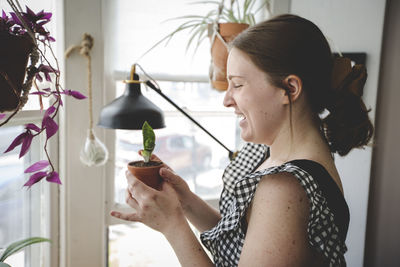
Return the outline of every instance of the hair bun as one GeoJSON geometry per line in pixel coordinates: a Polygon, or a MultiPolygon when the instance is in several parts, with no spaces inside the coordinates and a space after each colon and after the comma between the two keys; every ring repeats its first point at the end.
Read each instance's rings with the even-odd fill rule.
{"type": "Polygon", "coordinates": [[[331,86],[332,84],[331,94],[328,98],[328,103],[327,108],[330,113],[327,117],[323,119],[323,123],[325,130],[325,135],[331,147],[331,152],[336,152],[342,156],[347,154],[353,148],[358,147],[362,147],[368,143],[372,136],[373,132],[373,127],[368,115],[368,111],[362,99],[363,91],[367,76],[367,72],[365,66],[360,64],[351,67],[351,61],[346,58],[338,58],[334,60],[332,72],[332,77],[331,86]]]}
{"type": "Polygon", "coordinates": [[[357,96],[361,97],[363,94],[363,90],[367,77],[367,72],[365,66],[361,64],[357,64],[351,67],[351,60],[343,57],[339,57],[334,60],[332,72],[332,80],[331,84],[332,90],[341,92],[346,91],[350,92],[357,96]]]}

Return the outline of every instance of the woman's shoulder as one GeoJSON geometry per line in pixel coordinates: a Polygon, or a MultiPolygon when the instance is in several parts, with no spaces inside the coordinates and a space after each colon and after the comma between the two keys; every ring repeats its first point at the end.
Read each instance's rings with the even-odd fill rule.
{"type": "Polygon", "coordinates": [[[292,173],[288,172],[279,172],[275,173],[268,173],[262,176],[256,190],[256,194],[268,194],[268,197],[272,196],[280,198],[291,198],[297,196],[301,196],[303,197],[307,195],[304,190],[296,178],[292,173]]]}
{"type": "MultiPolygon", "coordinates": [[[[290,211],[299,216],[303,217],[309,213],[309,203],[307,200],[307,193],[292,173],[286,172],[279,172],[277,173],[263,175],[256,189],[252,203],[250,207],[248,217],[249,217],[253,211],[259,212],[262,210],[266,210],[279,213],[290,211]]],[[[270,217],[274,219],[278,217],[270,217]]]]}
{"type": "Polygon", "coordinates": [[[293,173],[285,171],[278,171],[280,172],[267,173],[262,176],[256,188],[250,209],[253,210],[254,208],[267,209],[274,208],[283,211],[286,209],[290,209],[290,205],[295,204],[296,212],[308,214],[309,206],[307,199],[307,193],[303,186],[299,182],[297,177],[293,173]],[[263,205],[258,205],[258,202],[263,202],[263,205]],[[268,204],[268,208],[265,204],[268,204]]]}

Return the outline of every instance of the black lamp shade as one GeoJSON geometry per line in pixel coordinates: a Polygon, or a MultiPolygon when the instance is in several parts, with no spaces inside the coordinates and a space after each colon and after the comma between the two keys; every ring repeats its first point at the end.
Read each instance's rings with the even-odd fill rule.
{"type": "MultiPolygon", "coordinates": [[[[107,105],[102,108],[98,125],[105,128],[120,129],[142,129],[143,124],[146,120],[153,129],[165,128],[165,124],[162,110],[141,94],[140,83],[127,83],[125,91],[123,95],[117,98],[107,105]]],[[[138,78],[134,79],[138,81],[138,78]]]]}

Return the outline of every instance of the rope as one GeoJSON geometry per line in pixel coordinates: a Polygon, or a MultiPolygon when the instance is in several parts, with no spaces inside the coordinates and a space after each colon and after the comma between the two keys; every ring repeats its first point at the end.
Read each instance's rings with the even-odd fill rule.
{"type": "Polygon", "coordinates": [[[94,41],[93,37],[89,34],[85,33],[83,36],[83,39],[80,45],[75,45],[68,48],[65,53],[65,57],[68,58],[72,53],[73,52],[79,49],[79,51],[80,55],[81,55],[87,59],[88,86],[88,98],[89,102],[88,106],[89,116],[89,131],[90,129],[89,138],[94,141],[93,126],[93,105],[92,82],[92,65],[90,53],[94,43],[94,41]]]}
{"type": "Polygon", "coordinates": [[[224,4],[224,0],[222,0],[219,5],[218,9],[218,13],[216,18],[213,22],[213,34],[211,38],[211,46],[210,50],[212,47],[213,42],[214,44],[215,38],[216,37],[218,37],[223,44],[224,44],[227,49],[229,48],[228,45],[220,34],[219,31],[218,23],[220,16],[221,16],[224,4]]]}

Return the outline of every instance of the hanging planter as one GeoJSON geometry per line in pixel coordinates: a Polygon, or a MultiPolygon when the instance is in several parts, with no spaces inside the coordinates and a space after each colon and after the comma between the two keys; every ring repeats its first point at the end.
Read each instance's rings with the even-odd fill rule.
{"type": "Polygon", "coordinates": [[[217,27],[219,29],[214,29],[214,24],[209,24],[209,28],[208,31],[211,43],[211,55],[212,59],[210,67],[209,76],[212,87],[218,90],[225,91],[228,87],[228,83],[226,77],[226,69],[228,53],[228,43],[234,39],[237,35],[249,27],[249,24],[243,23],[219,23],[217,27]]]}
{"type": "Polygon", "coordinates": [[[29,56],[33,50],[34,44],[31,38],[27,35],[16,36],[6,32],[0,32],[0,86],[0,112],[9,111],[13,111],[19,106],[20,102],[21,93],[27,67],[29,56]]]}
{"type": "Polygon", "coordinates": [[[41,123],[37,124],[32,122],[25,124],[21,133],[17,135],[5,151],[0,151],[6,153],[20,148],[19,157],[25,156],[29,150],[33,139],[41,134],[45,135],[46,140],[43,146],[44,154],[47,159],[41,160],[28,167],[24,172],[30,175],[29,180],[23,185],[29,187],[44,179],[53,183],[61,184],[61,181],[47,150],[48,140],[58,132],[58,125],[55,118],[60,108],[63,104],[62,95],[71,96],[77,99],[87,98],[76,91],[62,88],[60,81],[60,74],[58,62],[52,49],[52,44],[55,40],[45,26],[51,20],[52,14],[43,10],[36,13],[28,7],[23,12],[18,0],[6,0],[13,12],[1,11],[0,22],[0,127],[6,125],[23,107],[30,97],[39,97],[41,110],[43,115],[41,123]],[[49,98],[49,106],[46,110],[42,104],[42,98],[49,98]],[[1,113],[4,111],[12,111],[8,113],[1,113]],[[41,84],[45,80],[47,84],[41,84]]]}
{"type": "Polygon", "coordinates": [[[222,0],[218,1],[200,1],[194,2],[191,4],[208,5],[213,6],[208,13],[204,15],[186,15],[172,19],[183,21],[178,27],[155,44],[136,60],[138,61],[153,49],[162,43],[168,43],[170,39],[178,33],[185,31],[189,32],[188,42],[186,47],[187,51],[193,45],[195,54],[200,44],[209,37],[211,41],[211,53],[212,61],[210,65],[209,75],[211,86],[215,89],[222,91],[227,90],[226,71],[226,62],[228,53],[227,48],[227,44],[231,41],[241,32],[257,22],[255,20],[255,15],[263,10],[269,13],[270,7],[270,0],[233,0],[227,1],[222,0]]]}

